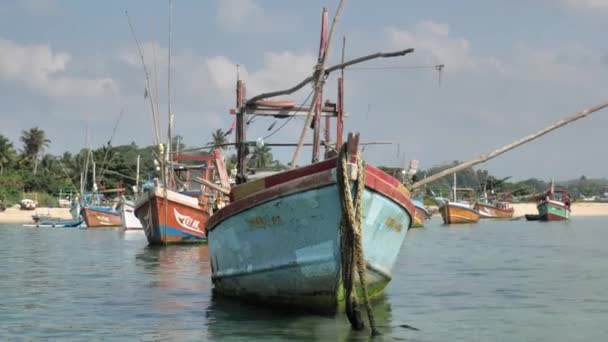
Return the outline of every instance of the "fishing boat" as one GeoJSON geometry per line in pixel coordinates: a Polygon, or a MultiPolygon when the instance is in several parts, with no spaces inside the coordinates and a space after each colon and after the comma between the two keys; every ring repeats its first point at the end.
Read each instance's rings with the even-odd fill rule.
{"type": "Polygon", "coordinates": [[[525,215],[528,220],[552,221],[569,220],[571,212],[571,200],[567,190],[564,188],[558,191],[555,190],[555,186],[553,181],[551,181],[550,188],[540,200],[537,205],[538,215],[525,215]]]}
{"type": "Polygon", "coordinates": [[[415,206],[414,221],[412,225],[412,228],[417,228],[424,227],[424,225],[425,221],[429,219],[431,215],[430,214],[429,210],[425,207],[422,201],[413,199],[412,202],[415,206]]]}
{"type": "Polygon", "coordinates": [[[485,200],[477,201],[474,206],[474,208],[479,214],[481,218],[512,218],[514,214],[514,209],[508,201],[495,199],[496,200],[487,200],[487,196],[485,200]]]}
{"type": "Polygon", "coordinates": [[[19,204],[20,204],[20,209],[23,210],[35,210],[37,206],[38,203],[36,201],[29,199],[22,199],[19,204]]]}
{"type": "Polygon", "coordinates": [[[83,223],[83,220],[68,220],[49,218],[51,219],[47,219],[35,222],[34,224],[23,224],[23,227],[50,228],[74,228],[81,227],[83,223]]]}
{"type": "Polygon", "coordinates": [[[135,215],[134,202],[126,199],[122,198],[117,208],[120,213],[121,218],[122,226],[124,230],[143,230],[142,225],[139,219],[135,215]]]}
{"type": "Polygon", "coordinates": [[[458,193],[461,192],[470,193],[469,197],[472,198],[475,190],[468,188],[456,188],[456,175],[454,172],[453,177],[452,200],[445,199],[438,201],[439,207],[439,211],[445,224],[477,223],[480,218],[479,212],[474,209],[474,205],[471,205],[469,201],[458,199],[458,193]]]}
{"type": "Polygon", "coordinates": [[[87,205],[81,209],[80,213],[86,224],[87,228],[101,228],[120,227],[122,224],[120,213],[111,207],[107,206],[93,205],[87,205]]]}
{"type": "MultiPolygon", "coordinates": [[[[244,81],[237,80],[237,108],[230,112],[236,116],[237,184],[231,190],[231,203],[212,215],[207,223],[210,260],[215,293],[264,306],[276,306],[316,313],[335,314],[340,307],[345,307],[351,324],[357,329],[353,305],[353,292],[368,299],[380,296],[392,277],[392,270],[414,216],[415,208],[407,188],[399,181],[375,167],[361,162],[359,134],[349,134],[346,144],[342,144],[343,96],[342,77],[338,81],[338,103],[321,102],[322,67],[320,72],[288,90],[258,95],[246,100],[244,81]],[[250,144],[246,139],[247,114],[259,116],[284,117],[307,115],[302,137],[313,121],[314,125],[312,164],[297,167],[298,152],[303,142],[301,138],[291,163],[292,169],[252,180],[247,173],[247,157],[250,144]],[[273,96],[288,94],[312,82],[316,85],[310,104],[319,104],[305,108],[287,100],[269,100],[273,96]],[[321,116],[325,116],[325,159],[320,161],[321,116]],[[329,143],[329,121],[336,118],[336,145],[329,143]],[[356,274],[360,275],[359,281],[355,281],[356,274]]],[[[327,33],[327,26],[322,27],[321,51],[325,51],[323,32],[327,33]]],[[[320,51],[318,67],[324,65],[324,54],[320,51]]],[[[326,70],[335,70],[340,68],[332,67],[326,70]]],[[[259,140],[252,145],[261,145],[259,140]]]]}
{"type": "MultiPolygon", "coordinates": [[[[344,296],[340,277],[342,245],[340,227],[342,212],[340,205],[340,188],[337,175],[340,159],[332,158],[327,160],[242,184],[233,188],[231,196],[233,202],[213,215],[208,222],[207,230],[215,290],[222,294],[246,300],[254,300],[269,305],[276,305],[300,308],[327,313],[335,313],[344,296]]],[[[365,172],[365,188],[363,192],[363,246],[367,268],[366,274],[370,298],[380,295],[390,280],[392,270],[413,218],[415,208],[409,197],[409,191],[398,181],[369,164],[361,172],[365,172]]],[[[353,157],[357,151],[357,145],[352,139],[348,147],[353,157]]],[[[355,171],[355,165],[351,159],[348,167],[355,171]]],[[[350,182],[357,180],[350,177],[350,182]]]]}
{"type": "Polygon", "coordinates": [[[206,233],[205,228],[208,218],[213,213],[215,202],[209,198],[216,199],[223,196],[212,190],[224,189],[224,193],[230,191],[212,183],[214,167],[210,164],[215,162],[215,170],[220,174],[221,184],[229,188],[228,178],[220,151],[216,150],[212,155],[189,155],[179,154],[174,157],[173,164],[173,174],[177,177],[168,184],[169,189],[158,184],[138,198],[134,207],[135,215],[141,223],[148,241],[152,245],[161,245],[173,243],[183,243],[202,242],[206,241],[206,233]],[[192,190],[192,182],[204,184],[200,190],[192,190]],[[199,165],[184,165],[179,163],[184,161],[199,162],[199,165]],[[210,193],[204,189],[213,188],[210,193]],[[177,184],[181,184],[178,190],[177,184]]]}

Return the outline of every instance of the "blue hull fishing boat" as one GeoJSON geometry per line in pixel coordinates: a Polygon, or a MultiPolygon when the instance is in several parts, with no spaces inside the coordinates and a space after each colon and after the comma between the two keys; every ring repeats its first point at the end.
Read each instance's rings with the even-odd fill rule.
{"type": "MultiPolygon", "coordinates": [[[[342,216],[339,188],[337,184],[334,159],[312,165],[307,169],[286,172],[244,185],[256,188],[274,184],[234,202],[211,217],[207,229],[215,289],[221,293],[247,300],[262,301],[267,304],[309,309],[316,312],[335,313],[340,303],[344,301],[344,293],[341,282],[341,240],[340,223],[342,216]]],[[[412,219],[414,208],[407,199],[407,191],[397,182],[389,185],[382,180],[379,170],[368,166],[366,170],[366,185],[363,195],[363,212],[362,241],[367,269],[366,274],[369,296],[374,297],[382,293],[391,278],[391,274],[412,219]]]]}
{"type": "MultiPolygon", "coordinates": [[[[347,142],[343,145],[343,81],[338,79],[338,99],[336,103],[322,101],[322,83],[329,70],[339,70],[337,65],[324,70],[328,38],[327,13],[323,10],[320,51],[315,74],[290,89],[257,95],[245,101],[244,81],[237,80],[237,108],[231,112],[236,115],[237,186],[231,188],[229,204],[212,215],[207,222],[207,233],[214,288],[216,293],[267,306],[281,306],[293,310],[303,310],[317,313],[334,314],[343,306],[354,329],[362,329],[364,325],[358,309],[358,296],[365,303],[372,331],[375,332],[370,301],[381,294],[391,279],[392,270],[412,222],[415,210],[409,191],[401,182],[378,169],[363,162],[359,148],[359,134],[349,134],[347,142]],[[248,179],[248,149],[252,144],[245,140],[248,114],[284,118],[298,115],[307,111],[307,121],[290,165],[296,165],[309,123],[313,125],[312,164],[256,179],[248,179]],[[288,100],[269,100],[269,98],[294,92],[311,82],[315,85],[310,107],[305,109],[288,100]],[[321,116],[325,116],[325,160],[321,161],[321,116]],[[336,118],[336,145],[330,143],[330,120],[336,118]]],[[[343,63],[349,65],[379,57],[402,56],[414,50],[408,49],[396,52],[375,54],[343,63]]]]}
{"type": "Polygon", "coordinates": [[[42,220],[37,222],[33,224],[26,224],[22,225],[25,227],[48,228],[76,228],[83,227],[84,222],[82,219],[78,220],[72,220],[50,219],[42,220]]]}

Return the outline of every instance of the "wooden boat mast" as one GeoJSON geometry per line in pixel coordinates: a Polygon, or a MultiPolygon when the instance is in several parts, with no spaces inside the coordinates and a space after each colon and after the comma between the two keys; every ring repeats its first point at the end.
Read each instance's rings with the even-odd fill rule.
{"type": "Polygon", "coordinates": [[[608,102],[605,102],[593,107],[583,110],[561,120],[540,131],[534,133],[479,157],[462,163],[430,176],[422,180],[417,182],[412,185],[412,190],[420,187],[421,186],[435,181],[453,173],[466,169],[496,157],[515,148],[538,138],[546,134],[570,123],[583,118],[593,113],[608,107],[608,102]]]}
{"type": "MultiPolygon", "coordinates": [[[[320,117],[326,115],[325,139],[326,147],[326,156],[331,153],[329,144],[330,134],[329,117],[336,117],[336,151],[342,146],[343,140],[344,99],[344,69],[350,66],[378,58],[388,58],[402,56],[414,52],[413,48],[389,52],[380,52],[356,58],[348,61],[344,61],[344,46],[343,44],[342,62],[327,68],[324,67],[332,34],[339,12],[337,12],[325,45],[324,41],[324,31],[322,27],[321,50],[319,54],[321,63],[317,65],[315,73],[292,87],[287,89],[259,94],[246,100],[246,88],[244,82],[237,77],[236,90],[236,108],[230,112],[236,115],[236,121],[235,144],[237,152],[237,167],[236,184],[247,182],[246,169],[246,159],[248,152],[248,144],[246,139],[247,119],[248,112],[257,116],[275,116],[280,117],[293,116],[305,110],[308,112],[306,122],[299,140],[292,160],[291,167],[295,167],[301,147],[307,144],[303,142],[313,114],[315,114],[315,135],[313,143],[313,162],[319,161],[320,141],[320,117]],[[313,99],[309,108],[288,106],[268,108],[262,105],[262,100],[283,95],[289,95],[299,90],[311,82],[315,82],[315,87],[313,99]],[[338,91],[336,104],[321,102],[321,92],[323,83],[330,73],[341,69],[342,77],[338,78],[338,91]]],[[[325,8],[322,16],[323,20],[327,17],[325,8]]],[[[344,1],[341,0],[338,10],[340,11],[344,1]]]]}

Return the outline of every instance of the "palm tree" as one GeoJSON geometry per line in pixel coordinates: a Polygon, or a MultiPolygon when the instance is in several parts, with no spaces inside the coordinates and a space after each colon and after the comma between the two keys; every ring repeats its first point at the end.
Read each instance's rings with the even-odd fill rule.
{"type": "Polygon", "coordinates": [[[253,151],[251,160],[255,168],[262,169],[271,166],[273,162],[273,156],[271,152],[271,148],[265,145],[260,147],[256,146],[253,151]]]}
{"type": "Polygon", "coordinates": [[[37,172],[38,160],[40,156],[49,145],[51,141],[46,137],[45,132],[37,127],[33,127],[26,131],[22,131],[21,141],[23,142],[24,146],[23,153],[32,160],[34,161],[34,167],[33,172],[34,176],[37,172]]]}
{"type": "Polygon", "coordinates": [[[3,174],[4,168],[14,160],[16,153],[14,149],[13,144],[4,136],[0,134],[0,175],[3,174]]]}
{"type": "Polygon", "coordinates": [[[216,131],[212,133],[212,140],[213,148],[218,148],[222,150],[226,150],[226,146],[224,146],[227,142],[227,140],[225,136],[227,134],[221,129],[217,129],[216,131]]]}

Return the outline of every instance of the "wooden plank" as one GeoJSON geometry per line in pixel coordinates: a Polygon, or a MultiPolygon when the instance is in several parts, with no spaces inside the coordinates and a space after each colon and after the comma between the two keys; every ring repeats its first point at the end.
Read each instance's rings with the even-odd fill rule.
{"type": "Polygon", "coordinates": [[[206,186],[207,186],[212,189],[220,192],[226,195],[229,195],[230,193],[230,189],[227,189],[220,186],[212,182],[202,178],[198,177],[196,177],[195,180],[197,182],[206,186]]]}
{"type": "Polygon", "coordinates": [[[229,189],[230,187],[230,183],[228,174],[226,168],[223,155],[219,149],[215,149],[213,152],[213,155],[215,159],[215,165],[220,181],[221,187],[229,189]]]}

